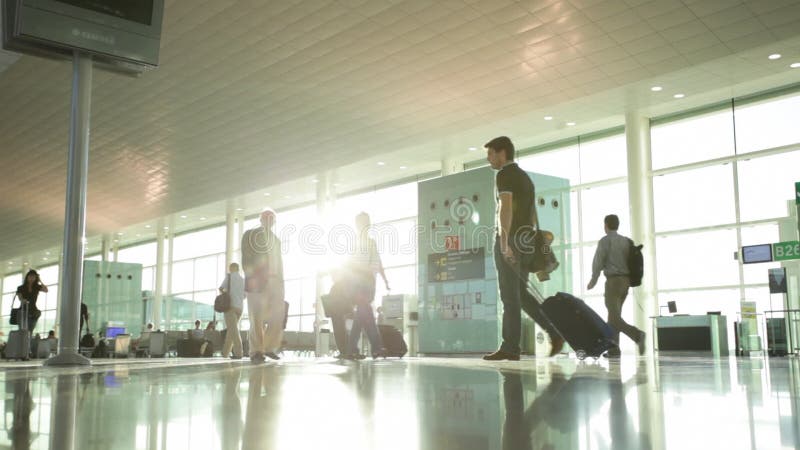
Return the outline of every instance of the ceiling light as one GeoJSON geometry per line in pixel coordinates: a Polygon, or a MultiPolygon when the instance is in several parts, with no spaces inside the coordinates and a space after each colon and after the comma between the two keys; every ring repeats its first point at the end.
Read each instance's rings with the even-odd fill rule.
{"type": "Polygon", "coordinates": [[[407,169],[407,166],[400,166],[399,168],[400,170],[404,170],[407,169]]]}
{"type": "Polygon", "coordinates": [[[677,99],[680,99],[685,97],[685,95],[681,93],[677,93],[679,94],[675,94],[673,97],[677,99]]]}
{"type": "Polygon", "coordinates": [[[376,163],[378,164],[376,165],[380,166],[384,166],[385,164],[385,162],[380,161],[376,163]]]}
{"type": "Polygon", "coordinates": [[[47,250],[46,255],[48,255],[49,257],[50,253],[49,250],[48,252],[47,250]]]}
{"type": "Polygon", "coordinates": [[[475,147],[469,147],[468,150],[471,151],[477,151],[477,148],[475,147]]]}
{"type": "Polygon", "coordinates": [[[569,126],[573,126],[577,124],[574,122],[567,122],[566,125],[569,126]]]}
{"type": "Polygon", "coordinates": [[[150,227],[151,229],[151,225],[145,225],[145,228],[149,229],[150,227]]]}
{"type": "Polygon", "coordinates": [[[292,197],[291,195],[285,195],[284,198],[289,199],[293,198],[292,197]]]}
{"type": "Polygon", "coordinates": [[[800,68],[800,62],[795,62],[790,65],[790,68],[800,68]]]}
{"type": "Polygon", "coordinates": [[[206,217],[201,217],[198,219],[202,221],[206,220],[206,217]]]}
{"type": "Polygon", "coordinates": [[[181,215],[180,218],[185,219],[188,217],[185,215],[181,215]]]}
{"type": "Polygon", "coordinates": [[[776,60],[781,58],[782,55],[781,54],[773,53],[775,54],[770,54],[768,57],[768,59],[772,60],[776,60]]]}
{"type": "Polygon", "coordinates": [[[169,228],[170,227],[166,226],[162,228],[165,230],[169,230],[169,228]]]}
{"type": "Polygon", "coordinates": [[[651,86],[651,91],[656,92],[662,91],[664,89],[660,86],[653,86],[652,88],[651,86]]]}
{"type": "Polygon", "coordinates": [[[335,187],[337,187],[341,186],[341,183],[340,183],[336,182],[338,183],[333,183],[334,188],[335,187]]]}
{"type": "Polygon", "coordinates": [[[49,259],[47,257],[43,257],[42,259],[43,261],[47,261],[49,259]]]}
{"type": "Polygon", "coordinates": [[[121,236],[125,233],[120,232],[117,233],[118,236],[121,236]]]}
{"type": "Polygon", "coordinates": [[[142,236],[139,234],[134,235],[137,237],[138,237],[142,236]]]}
{"type": "Polygon", "coordinates": [[[270,196],[271,194],[267,192],[262,195],[266,196],[270,196]]]}
{"type": "Polygon", "coordinates": [[[113,242],[117,243],[120,241],[118,239],[114,239],[113,242]]]}
{"type": "Polygon", "coordinates": [[[317,183],[320,181],[317,179],[312,179],[312,181],[311,179],[312,183],[317,183]]]}
{"type": "Polygon", "coordinates": [[[549,121],[553,119],[553,117],[551,116],[544,116],[544,120],[547,121],[549,121]]]}
{"type": "Polygon", "coordinates": [[[236,208],[236,211],[243,211],[243,208],[236,208]]]}

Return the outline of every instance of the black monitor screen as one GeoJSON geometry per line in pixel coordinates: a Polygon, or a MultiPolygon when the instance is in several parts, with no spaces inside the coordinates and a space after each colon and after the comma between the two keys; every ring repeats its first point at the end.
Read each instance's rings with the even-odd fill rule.
{"type": "Polygon", "coordinates": [[[772,255],[771,244],[761,244],[763,245],[743,246],[742,249],[742,263],[747,264],[768,262],[772,262],[772,255]]]}
{"type": "Polygon", "coordinates": [[[89,10],[136,22],[147,25],[151,25],[153,10],[153,0],[56,0],[56,1],[89,10]]]}

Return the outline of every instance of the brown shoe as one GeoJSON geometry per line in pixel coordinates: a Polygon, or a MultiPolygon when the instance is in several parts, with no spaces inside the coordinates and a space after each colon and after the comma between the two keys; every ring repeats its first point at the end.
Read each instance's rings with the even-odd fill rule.
{"type": "Polygon", "coordinates": [[[502,360],[519,361],[521,357],[517,354],[513,354],[500,350],[496,351],[496,352],[483,356],[483,359],[489,361],[498,361],[502,360]]]}
{"type": "Polygon", "coordinates": [[[562,350],[565,342],[563,338],[559,336],[551,336],[551,350],[549,356],[552,357],[562,352],[562,350]]]}

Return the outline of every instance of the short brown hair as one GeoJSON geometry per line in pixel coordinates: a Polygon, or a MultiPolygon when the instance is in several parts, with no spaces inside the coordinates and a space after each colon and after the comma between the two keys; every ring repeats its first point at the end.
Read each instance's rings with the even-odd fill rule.
{"type": "Polygon", "coordinates": [[[488,142],[484,145],[485,148],[490,149],[496,152],[500,151],[504,151],[508,161],[513,161],[515,154],[515,149],[513,144],[511,140],[506,136],[501,136],[493,139],[488,142]]]}

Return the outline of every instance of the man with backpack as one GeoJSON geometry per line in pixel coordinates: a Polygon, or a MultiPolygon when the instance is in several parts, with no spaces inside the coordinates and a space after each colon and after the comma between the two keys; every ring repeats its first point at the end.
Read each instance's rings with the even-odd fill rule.
{"type": "MultiPolygon", "coordinates": [[[[632,240],[617,233],[620,219],[614,214],[604,217],[604,226],[606,235],[598,243],[592,266],[592,277],[587,287],[589,291],[595,286],[602,271],[606,278],[604,297],[608,313],[608,323],[615,332],[615,339],[618,343],[620,331],[637,343],[639,354],[643,355],[645,351],[646,336],[645,332],[625,322],[621,315],[622,306],[627,296],[628,291],[631,286],[638,286],[641,282],[641,268],[636,261],[641,261],[640,254],[641,246],[635,246],[632,240]]],[[[620,353],[618,349],[607,352],[606,356],[610,358],[620,357],[620,353]]]]}

